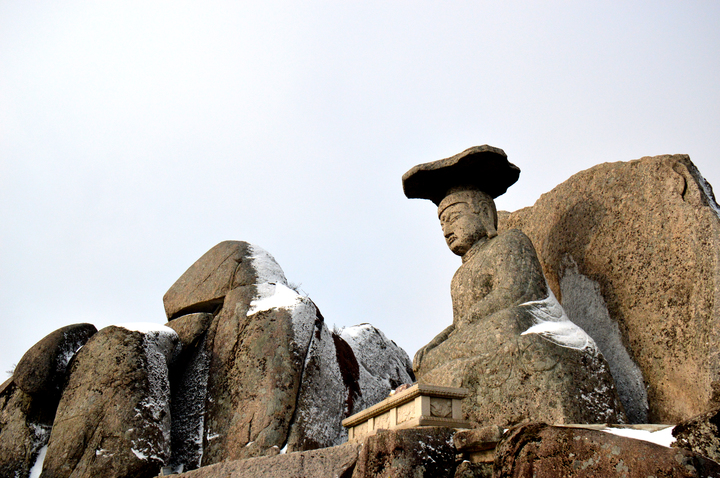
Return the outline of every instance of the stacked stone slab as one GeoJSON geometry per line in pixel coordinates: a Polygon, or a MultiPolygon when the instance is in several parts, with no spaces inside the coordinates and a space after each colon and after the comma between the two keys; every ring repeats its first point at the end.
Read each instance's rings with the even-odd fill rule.
{"type": "Polygon", "coordinates": [[[607,359],[629,417],[633,422],[676,423],[717,407],[720,402],[720,330],[717,325],[720,314],[720,227],[719,210],[710,187],[686,155],[665,155],[624,162],[602,164],[577,174],[544,195],[531,207],[500,215],[499,230],[520,229],[532,239],[548,282],[570,317],[593,337],[607,359]]]}

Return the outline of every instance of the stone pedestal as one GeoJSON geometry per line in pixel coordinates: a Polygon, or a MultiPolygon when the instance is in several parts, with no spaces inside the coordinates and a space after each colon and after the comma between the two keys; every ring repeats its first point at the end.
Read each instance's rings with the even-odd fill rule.
{"type": "Polygon", "coordinates": [[[436,386],[424,384],[416,384],[411,387],[390,397],[375,405],[342,421],[342,425],[348,429],[349,442],[355,442],[360,441],[367,436],[375,434],[379,429],[400,429],[424,426],[459,428],[470,428],[470,422],[462,418],[461,400],[466,397],[468,393],[467,389],[436,386]]]}

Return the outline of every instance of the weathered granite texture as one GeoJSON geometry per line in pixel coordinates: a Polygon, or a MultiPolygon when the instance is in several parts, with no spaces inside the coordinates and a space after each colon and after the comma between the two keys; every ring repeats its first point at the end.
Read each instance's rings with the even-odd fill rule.
{"type": "MultiPolygon", "coordinates": [[[[354,400],[353,413],[363,410],[387,398],[389,392],[404,384],[408,386],[415,381],[412,364],[406,352],[393,341],[387,338],[382,331],[367,323],[343,328],[339,331],[340,340],[335,340],[338,347],[338,361],[342,362],[351,356],[349,349],[341,353],[342,340],[349,346],[358,364],[358,371],[357,388],[362,392],[354,400]]],[[[352,374],[356,369],[352,368],[352,374]]]]}
{"type": "Polygon", "coordinates": [[[267,252],[243,242],[226,241],[212,248],[185,272],[165,295],[165,305],[168,318],[178,317],[177,311],[201,311],[214,314],[214,318],[208,329],[206,345],[209,356],[203,434],[202,465],[266,454],[273,448],[285,445],[293,417],[307,351],[316,323],[323,321],[313,303],[289,289],[281,269],[267,252]]]}
{"type": "Polygon", "coordinates": [[[720,476],[720,464],[684,449],[670,448],[644,441],[613,435],[602,431],[573,428],[555,427],[539,423],[520,426],[508,432],[496,449],[493,478],[545,478],[568,477],[578,478],[617,477],[633,478],[660,477],[711,477],[720,476]]]}
{"type": "Polygon", "coordinates": [[[673,429],[672,433],[676,440],[673,446],[686,449],[702,455],[715,461],[720,463],[720,409],[715,409],[676,425],[673,429]]]}
{"type": "MultiPolygon", "coordinates": [[[[405,185],[421,172],[425,173],[424,184],[431,189],[433,173],[446,192],[439,202],[438,214],[447,246],[464,260],[451,282],[454,322],[415,354],[414,368],[418,381],[436,385],[467,388],[472,393],[462,402],[466,418],[479,424],[507,426],[530,421],[547,421],[553,423],[582,423],[617,422],[625,419],[607,364],[590,337],[568,319],[548,288],[532,243],[519,229],[497,233],[497,214],[492,196],[481,190],[494,173],[494,169],[483,171],[485,156],[477,155],[477,167],[460,169],[453,161],[441,160],[437,168],[421,165],[410,170],[403,178],[405,185]]],[[[414,192],[414,197],[438,199],[437,191],[421,192],[414,192]]],[[[476,156],[463,156],[466,166],[476,156]]],[[[493,153],[505,155],[500,149],[493,153]]]]}
{"type": "Polygon", "coordinates": [[[711,189],[686,155],[664,155],[627,162],[604,163],[577,174],[544,195],[531,207],[500,215],[499,230],[521,229],[533,241],[549,284],[571,318],[592,336],[607,359],[631,420],[635,422],[677,423],[720,406],[720,331],[716,323],[720,315],[720,210],[714,200],[711,189]]]}
{"type": "Polygon", "coordinates": [[[109,326],[96,333],[77,354],[69,369],[70,377],[59,404],[53,425],[43,466],[43,476],[56,478],[86,476],[150,478],[156,476],[160,467],[170,458],[170,394],[167,365],[176,353],[178,341],[177,334],[170,329],[165,332],[143,332],[129,330],[123,327],[109,326]]]}

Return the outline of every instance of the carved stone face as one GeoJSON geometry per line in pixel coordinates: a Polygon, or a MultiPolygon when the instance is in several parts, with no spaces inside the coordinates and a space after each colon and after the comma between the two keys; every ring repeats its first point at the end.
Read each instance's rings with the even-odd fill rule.
{"type": "Polygon", "coordinates": [[[489,235],[487,226],[488,221],[492,222],[492,218],[486,208],[481,208],[481,212],[476,212],[468,202],[456,202],[446,207],[440,214],[440,222],[447,245],[454,254],[462,256],[476,243],[489,235]]]}

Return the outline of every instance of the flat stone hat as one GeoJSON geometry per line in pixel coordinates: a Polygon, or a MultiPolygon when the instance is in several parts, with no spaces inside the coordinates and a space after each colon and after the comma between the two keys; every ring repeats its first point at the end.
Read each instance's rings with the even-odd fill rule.
{"type": "Polygon", "coordinates": [[[409,198],[429,199],[438,205],[450,189],[457,187],[477,188],[495,198],[505,193],[508,187],[515,183],[519,179],[520,169],[508,161],[505,152],[501,149],[486,145],[469,148],[454,156],[436,161],[417,165],[404,174],[402,178],[404,194],[409,198]]]}

